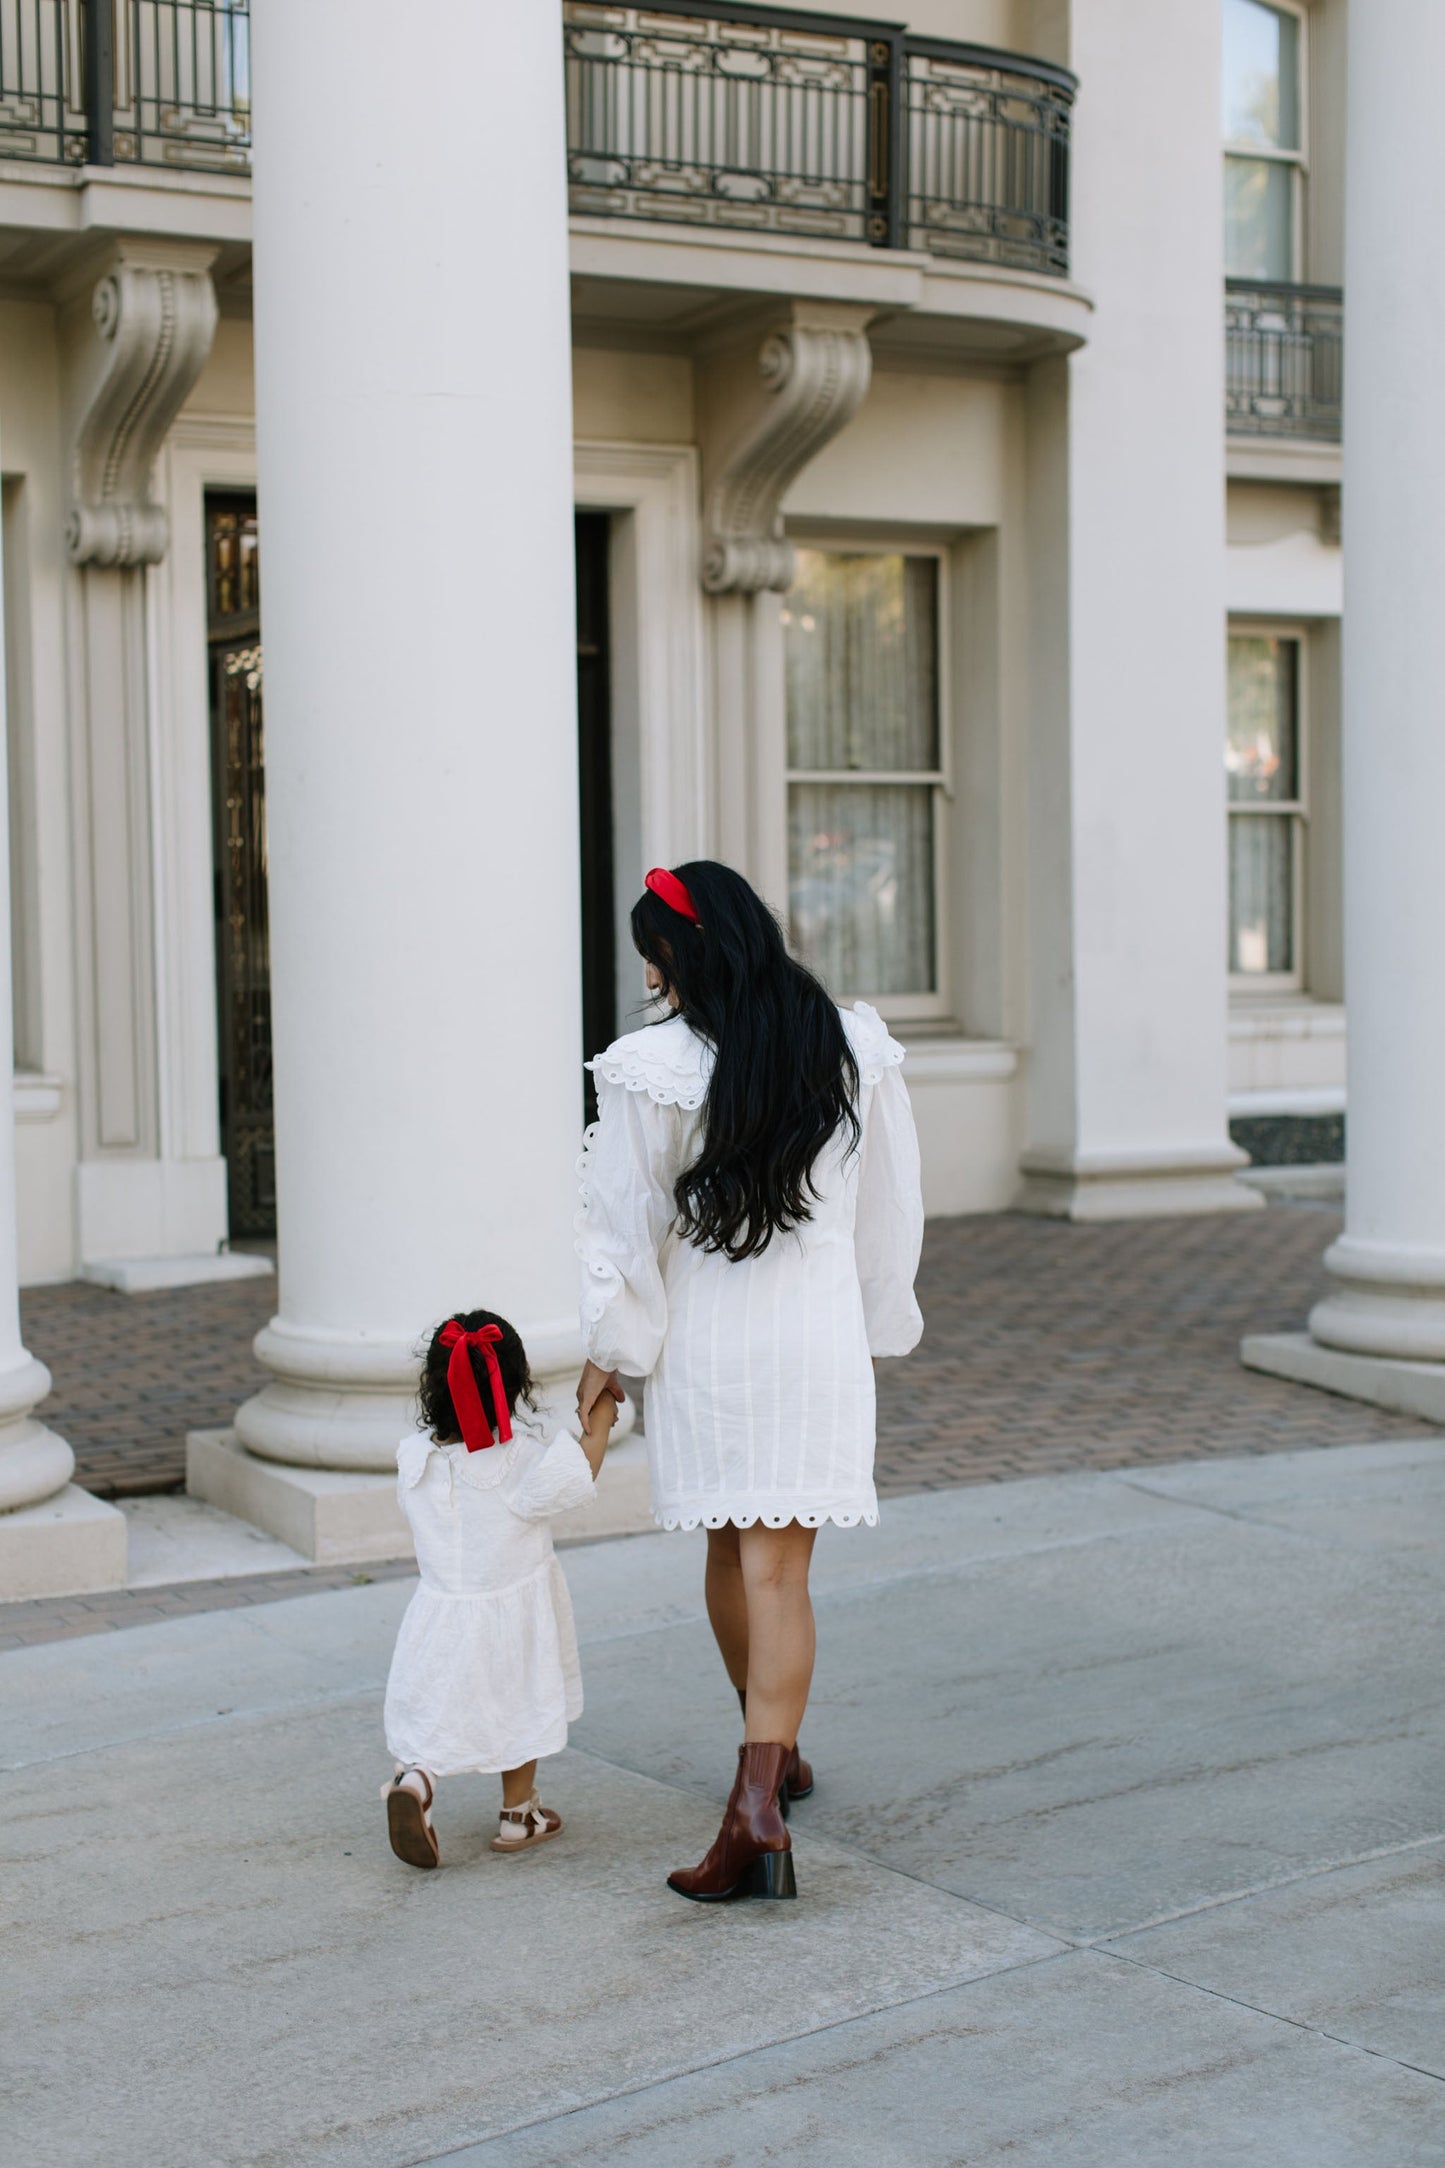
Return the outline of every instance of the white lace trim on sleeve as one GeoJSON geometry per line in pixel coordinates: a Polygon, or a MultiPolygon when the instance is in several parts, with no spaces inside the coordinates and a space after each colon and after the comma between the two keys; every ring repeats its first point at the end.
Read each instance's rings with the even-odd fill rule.
{"type": "Polygon", "coordinates": [[[901,1065],[906,1057],[906,1049],[890,1036],[886,1024],[876,1009],[866,1002],[857,1001],[851,1011],[842,1012],[859,1067],[860,1081],[864,1087],[878,1084],[887,1069],[901,1065]]]}
{"type": "Polygon", "coordinates": [[[696,1110],[705,1099],[713,1063],[712,1051],[683,1021],[677,1019],[624,1036],[587,1065],[596,1077],[635,1092],[644,1092],[656,1103],[696,1110]]]}

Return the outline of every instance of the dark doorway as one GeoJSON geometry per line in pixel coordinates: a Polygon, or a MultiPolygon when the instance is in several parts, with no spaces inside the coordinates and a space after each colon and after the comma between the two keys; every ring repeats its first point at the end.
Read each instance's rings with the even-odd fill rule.
{"type": "Polygon", "coordinates": [[[211,714],[215,916],[221,1142],[228,1168],[229,1228],[232,1239],[274,1237],[276,1217],[268,928],[259,546],[255,492],[226,492],[206,496],[207,592],[211,714]]]}
{"type": "MultiPolygon", "coordinates": [[[[616,1037],[616,965],[610,693],[608,562],[610,519],[605,513],[578,513],[575,520],[576,553],[577,639],[582,969],[584,1055],[590,1059],[616,1037]]],[[[595,1119],[595,1102],[590,1075],[585,1080],[586,1119],[595,1119]]]]}

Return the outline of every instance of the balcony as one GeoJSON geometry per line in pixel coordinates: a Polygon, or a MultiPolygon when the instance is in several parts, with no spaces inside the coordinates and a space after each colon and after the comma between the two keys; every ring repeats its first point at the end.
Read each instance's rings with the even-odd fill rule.
{"type": "Polygon", "coordinates": [[[1225,294],[1226,380],[1226,434],[1231,438],[1337,446],[1341,436],[1343,297],[1339,288],[1230,279],[1225,294]]]}
{"type": "Polygon", "coordinates": [[[989,49],[909,36],[896,27],[845,17],[679,0],[665,10],[568,0],[563,8],[570,199],[574,215],[910,250],[1062,278],[1068,273],[1068,155],[1074,79],[1064,70],[989,49]]]}
{"type": "MultiPolygon", "coordinates": [[[[1074,80],[1066,71],[989,49],[918,38],[870,20],[678,0],[664,10],[569,0],[562,7],[571,210],[579,216],[904,249],[1062,279],[1068,272],[1068,156],[1074,80]]],[[[63,166],[119,166],[246,174],[251,150],[249,0],[0,0],[0,158],[63,166]]]]}
{"type": "Polygon", "coordinates": [[[249,0],[0,0],[0,158],[64,166],[125,166],[246,175],[250,168],[249,0]]]}

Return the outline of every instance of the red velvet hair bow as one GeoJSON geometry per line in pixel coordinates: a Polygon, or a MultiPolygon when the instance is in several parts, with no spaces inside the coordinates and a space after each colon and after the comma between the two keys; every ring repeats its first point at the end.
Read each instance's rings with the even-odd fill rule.
{"type": "Polygon", "coordinates": [[[513,1435],[509,1411],[495,1349],[504,1334],[495,1322],[469,1331],[453,1318],[442,1327],[439,1337],[442,1346],[451,1349],[447,1374],[448,1387],[468,1453],[511,1440],[513,1435]],[[477,1347],[485,1358],[498,1429],[495,1439],[485,1412],[468,1350],[477,1347]]]}
{"type": "Polygon", "coordinates": [[[645,875],[645,887],[657,896],[674,911],[695,925],[700,924],[700,917],[687,886],[670,870],[655,867],[645,875]]]}

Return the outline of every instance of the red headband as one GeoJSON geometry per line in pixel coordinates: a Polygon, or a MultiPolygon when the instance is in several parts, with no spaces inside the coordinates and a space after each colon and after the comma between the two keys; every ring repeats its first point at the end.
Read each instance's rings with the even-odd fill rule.
{"type": "Polygon", "coordinates": [[[645,887],[657,896],[674,911],[696,926],[700,924],[699,913],[685,884],[672,872],[662,868],[654,868],[645,875],[645,887]]]}
{"type": "Polygon", "coordinates": [[[441,1345],[451,1350],[447,1375],[448,1386],[466,1447],[469,1453],[512,1439],[513,1431],[495,1349],[503,1336],[501,1328],[494,1323],[469,1331],[453,1318],[442,1327],[439,1337],[441,1345]],[[498,1427],[496,1440],[487,1419],[468,1350],[474,1347],[480,1349],[486,1363],[498,1427]]]}

